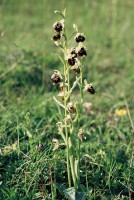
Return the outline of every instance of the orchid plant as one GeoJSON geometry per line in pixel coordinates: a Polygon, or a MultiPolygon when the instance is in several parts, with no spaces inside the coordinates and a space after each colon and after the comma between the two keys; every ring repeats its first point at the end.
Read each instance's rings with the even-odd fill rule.
{"type": "Polygon", "coordinates": [[[83,140],[84,134],[84,130],[80,126],[81,116],[82,114],[83,96],[85,90],[91,94],[95,93],[93,86],[83,79],[83,67],[84,69],[83,61],[87,54],[87,50],[84,44],[86,38],[84,34],[78,31],[78,28],[74,23],[73,28],[74,30],[72,35],[68,38],[66,31],[66,8],[63,12],[55,11],[61,18],[61,20],[57,21],[53,24],[53,29],[54,27],[55,34],[52,39],[55,44],[61,49],[63,56],[58,56],[63,65],[63,71],[54,70],[53,74],[52,74],[51,78],[53,85],[59,85],[59,92],[57,97],[53,97],[60,109],[64,116],[61,121],[57,122],[58,132],[61,136],[63,140],[66,147],[66,160],[67,164],[68,186],[70,188],[74,187],[74,194],[78,193],[78,191],[80,184],[80,170],[81,148],[81,143],[83,140]],[[77,98],[74,90],[77,86],[80,92],[77,98]],[[75,46],[71,46],[71,41],[72,37],[75,40],[76,44],[75,46]],[[72,83],[70,76],[72,72],[74,75],[74,79],[72,83]]]}

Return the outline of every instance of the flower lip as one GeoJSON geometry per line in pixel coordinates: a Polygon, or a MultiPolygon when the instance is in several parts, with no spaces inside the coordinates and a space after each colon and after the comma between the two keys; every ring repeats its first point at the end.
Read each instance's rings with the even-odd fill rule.
{"type": "Polygon", "coordinates": [[[87,90],[89,92],[92,94],[95,94],[95,90],[93,86],[91,85],[93,84],[89,84],[87,90]]]}
{"type": "Polygon", "coordinates": [[[68,52],[66,53],[68,53],[66,57],[66,61],[67,60],[69,65],[72,66],[73,66],[78,63],[78,59],[77,58],[76,59],[77,55],[75,48],[70,49],[72,50],[68,50],[68,52]]]}
{"type": "Polygon", "coordinates": [[[57,70],[56,69],[51,77],[51,81],[52,79],[54,86],[56,84],[60,84],[61,83],[62,77],[59,71],[57,70]]]}
{"type": "Polygon", "coordinates": [[[69,51],[69,52],[75,59],[77,56],[76,48],[71,48],[69,51]]]}
{"type": "Polygon", "coordinates": [[[54,42],[60,40],[61,36],[60,34],[55,34],[57,35],[54,35],[52,39],[53,39],[54,42]]]}
{"type": "Polygon", "coordinates": [[[84,46],[80,46],[78,47],[77,48],[77,52],[79,57],[83,57],[87,56],[87,52],[85,47],[84,46]]]}
{"type": "Polygon", "coordinates": [[[71,57],[73,58],[69,58],[68,60],[68,64],[72,66],[75,65],[75,58],[71,57]]]}
{"type": "Polygon", "coordinates": [[[85,91],[86,89],[89,93],[94,94],[95,94],[95,90],[91,83],[89,85],[85,79],[84,81],[85,87],[85,91]]]}
{"type": "Polygon", "coordinates": [[[67,60],[69,65],[71,66],[75,65],[76,60],[74,56],[71,54],[70,53],[69,49],[68,52],[66,53],[68,53],[65,59],[67,60]]]}
{"type": "Polygon", "coordinates": [[[77,33],[75,37],[74,38],[77,43],[82,42],[86,41],[85,40],[85,37],[83,33],[77,33]]]}
{"type": "Polygon", "coordinates": [[[75,65],[71,66],[71,68],[70,69],[74,71],[76,75],[79,74],[80,74],[80,63],[78,59],[76,57],[75,62],[76,60],[75,65]]]}
{"type": "Polygon", "coordinates": [[[62,31],[64,27],[64,20],[60,20],[60,21],[54,23],[53,26],[56,32],[58,33],[62,32],[62,31]]]}
{"type": "Polygon", "coordinates": [[[88,92],[92,93],[90,94],[95,94],[95,90],[92,85],[89,85],[88,90],[88,92]]]}

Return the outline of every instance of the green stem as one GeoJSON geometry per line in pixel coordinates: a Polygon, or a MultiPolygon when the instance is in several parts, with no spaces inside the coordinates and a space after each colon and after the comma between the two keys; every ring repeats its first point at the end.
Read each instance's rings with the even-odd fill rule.
{"type": "Polygon", "coordinates": [[[69,158],[70,158],[71,174],[72,173],[73,182],[75,190],[76,192],[77,188],[77,184],[75,172],[74,165],[75,167],[74,158],[74,150],[72,145],[71,136],[70,134],[69,143],[69,147],[71,151],[71,154],[69,158]]]}
{"type": "MultiPolygon", "coordinates": [[[[69,66],[68,69],[68,94],[70,94],[70,75],[69,66]]],[[[69,101],[70,99],[70,95],[68,99],[69,101]]]]}
{"type": "Polygon", "coordinates": [[[78,185],[79,187],[80,179],[80,151],[81,141],[82,140],[78,139],[78,185]]]}
{"type": "MultiPolygon", "coordinates": [[[[65,61],[64,70],[64,99],[65,113],[64,112],[65,118],[65,127],[66,141],[67,155],[66,154],[67,158],[67,166],[68,182],[70,188],[71,186],[71,177],[70,170],[69,155],[69,141],[68,130],[66,118],[67,116],[67,102],[66,95],[67,97],[66,92],[66,80],[68,79],[68,75],[66,74],[67,68],[67,61],[65,61]]],[[[64,55],[64,60],[67,52],[67,39],[66,34],[64,29],[65,36],[65,40],[64,55]]]]}
{"type": "Polygon", "coordinates": [[[66,93],[66,88],[64,83],[64,104],[65,108],[64,112],[65,110],[64,116],[65,114],[65,127],[66,141],[67,155],[67,167],[68,181],[69,187],[71,187],[71,178],[70,171],[69,156],[69,146],[68,139],[69,141],[68,133],[67,120],[66,122],[67,112],[67,108],[66,93]]]}
{"type": "Polygon", "coordinates": [[[81,108],[82,110],[83,97],[83,65],[81,63],[80,76],[80,85],[81,99],[81,108]]]}
{"type": "MultiPolygon", "coordinates": [[[[71,178],[70,171],[69,156],[69,147],[68,138],[69,140],[68,134],[68,130],[66,118],[67,116],[67,108],[66,93],[66,87],[64,82],[64,104],[65,108],[64,112],[65,110],[64,116],[65,114],[65,128],[66,140],[67,154],[67,167],[68,181],[69,187],[71,187],[71,178]]],[[[64,74],[65,76],[65,80],[66,78],[66,74],[64,74]]],[[[66,68],[66,65],[63,67],[66,68]]],[[[67,69],[63,70],[66,71],[66,70],[67,69]]]]}
{"type": "MultiPolygon", "coordinates": [[[[78,119],[80,122],[80,118],[81,116],[80,115],[82,111],[83,97],[83,66],[81,63],[80,74],[80,86],[81,100],[81,106],[78,119]]],[[[78,187],[80,183],[80,155],[81,141],[82,140],[78,139],[78,187]]]]}

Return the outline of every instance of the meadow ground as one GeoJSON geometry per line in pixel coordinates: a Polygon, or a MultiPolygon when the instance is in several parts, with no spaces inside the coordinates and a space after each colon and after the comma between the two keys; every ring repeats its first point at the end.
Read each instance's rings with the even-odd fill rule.
{"type": "Polygon", "coordinates": [[[57,88],[53,87],[50,80],[50,77],[54,69],[58,69],[62,70],[62,65],[59,60],[57,53],[57,49],[51,40],[54,32],[52,26],[57,17],[54,13],[54,10],[63,10],[66,6],[67,10],[67,25],[69,31],[74,23],[78,25],[80,30],[84,31],[86,38],[85,44],[88,50],[88,55],[85,61],[85,68],[84,75],[88,81],[94,83],[96,90],[96,94],[92,96],[88,94],[85,97],[84,102],[88,102],[92,103],[92,110],[83,108],[83,112],[82,125],[85,131],[86,138],[83,142],[82,146],[81,175],[81,183],[87,195],[87,199],[101,200],[113,200],[117,199],[128,200],[134,199],[134,170],[133,161],[134,129],[133,125],[134,113],[134,27],[134,0],[84,0],[60,1],[46,0],[0,0],[0,99],[0,199],[9,200],[54,199],[66,199],[57,191],[57,196],[54,182],[67,184],[66,171],[66,165],[65,152],[64,148],[60,148],[56,151],[53,151],[52,139],[57,138],[60,140],[55,124],[58,119],[58,111],[55,103],[52,97],[57,94],[57,88]],[[42,148],[39,152],[35,147],[40,144],[44,144],[42,148]]]}

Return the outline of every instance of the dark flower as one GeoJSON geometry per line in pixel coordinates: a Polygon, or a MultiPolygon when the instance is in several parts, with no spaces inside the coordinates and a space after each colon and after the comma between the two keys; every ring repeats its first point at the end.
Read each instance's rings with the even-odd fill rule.
{"type": "Polygon", "coordinates": [[[70,53],[75,59],[77,57],[77,53],[75,48],[71,48],[70,53]]]}
{"type": "Polygon", "coordinates": [[[75,65],[76,60],[75,59],[74,57],[70,57],[69,59],[68,57],[68,64],[71,66],[75,65]]]}
{"type": "Polygon", "coordinates": [[[59,71],[55,70],[52,76],[51,75],[51,79],[54,85],[56,84],[60,84],[62,79],[62,77],[59,71]]]}
{"type": "Polygon", "coordinates": [[[93,84],[88,84],[86,80],[84,80],[85,88],[85,90],[92,94],[95,94],[95,90],[93,86],[91,85],[93,84]]]}
{"type": "Polygon", "coordinates": [[[61,21],[54,23],[53,26],[56,32],[58,33],[62,32],[62,31],[64,27],[64,20],[61,20],[61,21]]]}
{"type": "Polygon", "coordinates": [[[95,90],[91,84],[90,83],[87,89],[87,91],[91,93],[91,94],[95,94],[95,90]]]}
{"type": "Polygon", "coordinates": [[[85,47],[81,47],[79,48],[78,46],[77,54],[78,52],[78,56],[83,57],[87,56],[87,53],[85,47]]]}
{"type": "Polygon", "coordinates": [[[82,42],[86,41],[85,40],[85,38],[84,34],[80,33],[77,33],[75,37],[76,38],[74,38],[77,43],[82,42]]]}
{"type": "Polygon", "coordinates": [[[69,69],[72,69],[74,71],[75,75],[80,74],[80,71],[79,64],[77,64],[73,66],[69,69]]]}

